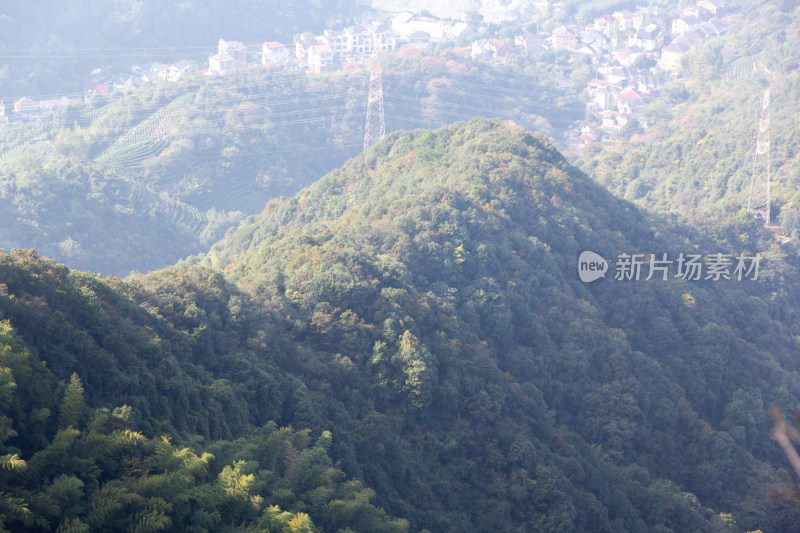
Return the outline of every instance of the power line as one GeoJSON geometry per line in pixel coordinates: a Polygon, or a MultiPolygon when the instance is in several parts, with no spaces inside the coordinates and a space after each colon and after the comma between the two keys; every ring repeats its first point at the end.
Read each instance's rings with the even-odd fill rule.
{"type": "MultiPolygon", "coordinates": [[[[520,96],[510,95],[499,97],[490,94],[471,92],[465,90],[447,89],[443,94],[451,94],[469,97],[475,97],[481,100],[489,100],[509,104],[523,104],[548,109],[552,109],[564,111],[570,110],[567,106],[528,101],[520,100],[520,96]]],[[[578,99],[568,103],[579,103],[578,99]]],[[[399,85],[404,85],[410,87],[412,85],[400,83],[399,85]]]]}
{"type": "MultiPolygon", "coordinates": [[[[518,111],[504,111],[501,109],[490,108],[459,103],[460,102],[438,101],[439,106],[436,110],[437,113],[451,113],[454,111],[448,111],[441,106],[447,105],[459,109],[481,113],[493,116],[497,116],[504,115],[512,119],[519,118],[518,111]]],[[[544,116],[537,113],[529,112],[529,114],[541,117],[551,123],[559,123],[570,127],[575,121],[544,116]]],[[[390,107],[402,105],[392,102],[396,99],[414,102],[420,102],[420,99],[399,95],[393,95],[388,99],[391,103],[390,107]]],[[[421,106],[420,111],[425,110],[421,106]]],[[[569,129],[568,127],[563,129],[569,129]]]]}
{"type": "Polygon", "coordinates": [[[176,47],[175,47],[170,46],[166,47],[122,47],[100,48],[34,48],[2,48],[0,51],[5,52],[31,52],[54,53],[67,51],[68,52],[78,51],[85,52],[104,52],[123,51],[127,52],[134,51],[178,51],[201,50],[212,50],[213,46],[176,47]]]}
{"type": "MultiPolygon", "coordinates": [[[[254,88],[271,85],[278,83],[293,83],[299,81],[323,81],[327,78],[339,77],[341,78],[354,77],[345,72],[316,73],[312,75],[308,73],[289,73],[285,71],[279,71],[272,73],[261,70],[253,74],[245,75],[239,74],[229,77],[205,79],[203,85],[197,86],[191,83],[197,79],[188,78],[189,84],[179,84],[171,83],[167,85],[155,83],[149,87],[158,89],[158,94],[162,96],[173,96],[204,89],[221,89],[254,88]],[[220,80],[222,84],[212,85],[207,82],[220,80]]],[[[71,91],[69,92],[28,95],[32,99],[49,99],[76,95],[82,91],[71,91]]],[[[10,101],[17,97],[7,96],[0,97],[0,99],[10,101]]],[[[116,74],[121,78],[124,74],[116,74]]]]}
{"type": "MultiPolygon", "coordinates": [[[[191,109],[183,118],[202,118],[201,128],[185,129],[178,133],[163,133],[157,138],[179,137],[244,130],[275,126],[316,123],[354,118],[364,113],[350,113],[352,103],[312,107],[288,111],[274,109],[283,105],[322,104],[326,101],[342,98],[342,94],[318,94],[323,91],[351,89],[344,97],[355,97],[365,94],[366,90],[357,90],[357,85],[343,73],[322,74],[318,77],[322,80],[340,78],[333,83],[289,92],[264,94],[266,101],[252,101],[252,90],[315,79],[304,73],[294,75],[279,72],[267,74],[261,73],[249,76],[239,76],[223,84],[199,87],[181,87],[171,91],[159,90],[154,96],[184,95],[189,93],[216,92],[225,95],[215,97],[212,104],[199,110],[191,109]],[[236,103],[246,104],[241,123],[230,125],[240,117],[227,115],[236,103]],[[278,95],[291,97],[274,100],[278,95]],[[318,116],[319,113],[330,113],[326,116],[318,116]],[[224,112],[226,116],[214,116],[224,112]],[[256,124],[252,121],[264,121],[256,124]]],[[[382,80],[382,72],[378,64],[378,74],[373,70],[370,77],[370,95],[367,112],[368,124],[376,122],[378,139],[385,134],[385,121],[382,80]],[[370,120],[370,107],[374,118],[370,120]]],[[[448,107],[436,111],[441,116],[448,116],[456,120],[469,119],[475,116],[471,111],[492,116],[503,116],[517,120],[525,110],[505,111],[499,109],[456,102],[440,101],[448,107]]],[[[452,93],[467,97],[507,104],[520,103],[511,96],[494,96],[471,91],[493,88],[498,95],[497,86],[448,79],[449,83],[462,84],[470,89],[449,89],[452,93]]],[[[427,111],[419,98],[397,94],[390,98],[413,102],[416,106],[392,103],[390,107],[405,108],[421,114],[427,111]]],[[[164,106],[156,104],[148,108],[139,108],[139,112],[120,115],[123,120],[150,119],[155,111],[164,106]]],[[[429,126],[446,124],[441,121],[403,116],[391,116],[392,119],[417,122],[429,126]]],[[[121,136],[88,138],[90,142],[116,142],[144,122],[139,122],[121,136]]],[[[555,126],[559,123],[569,126],[573,121],[543,116],[550,123],[553,130],[567,130],[555,126]]],[[[529,106],[563,110],[561,106],[534,103],[529,106]]],[[[528,90],[501,88],[515,93],[529,95],[528,90]]],[[[74,144],[83,143],[87,139],[72,139],[60,141],[74,144]]],[[[428,82],[434,79],[416,75],[410,75],[428,82]]],[[[411,87],[411,84],[401,82],[397,85],[411,87]]],[[[38,132],[39,137],[47,132],[38,132]]]]}

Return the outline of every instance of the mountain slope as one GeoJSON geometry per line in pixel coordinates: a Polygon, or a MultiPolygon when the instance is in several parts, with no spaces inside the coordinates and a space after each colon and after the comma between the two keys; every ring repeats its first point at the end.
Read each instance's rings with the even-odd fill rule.
{"type": "MultiPolygon", "coordinates": [[[[369,72],[364,69],[313,75],[276,69],[255,68],[231,77],[195,77],[172,83],[147,84],[133,94],[101,97],[44,114],[36,124],[12,122],[0,129],[0,222],[0,248],[32,247],[75,268],[116,275],[161,268],[192,254],[203,252],[246,215],[259,212],[270,198],[293,194],[357,153],[362,147],[369,72]]],[[[447,123],[480,113],[514,118],[547,131],[571,123],[580,116],[574,101],[560,97],[554,88],[542,85],[536,68],[525,72],[481,64],[467,68],[470,60],[447,51],[423,57],[419,53],[387,59],[383,84],[387,125],[390,130],[447,123]]]]}
{"type": "Polygon", "coordinates": [[[358,481],[345,476],[329,455],[332,433],[278,427],[277,423],[303,423],[298,405],[306,394],[303,383],[280,369],[262,349],[247,348],[252,312],[246,297],[212,271],[164,272],[135,284],[74,272],[30,252],[15,252],[0,259],[0,531],[216,531],[246,525],[255,531],[289,531],[336,530],[407,532],[408,522],[392,518],[368,502],[375,493],[358,481]]]}
{"type": "Polygon", "coordinates": [[[733,511],[742,526],[767,528],[784,520],[766,497],[778,478],[769,463],[781,464],[782,458],[769,440],[765,407],[773,403],[790,410],[798,401],[796,342],[776,317],[789,318],[790,300],[770,296],[781,276],[796,279],[794,268],[774,248],[767,252],[775,270],[764,275],[760,283],[667,282],[602,282],[584,286],[574,274],[579,253],[590,248],[609,259],[619,254],[702,251],[708,254],[765,251],[769,244],[746,220],[728,228],[727,240],[716,243],[668,222],[650,220],[570,167],[550,145],[512,125],[479,120],[430,133],[397,134],[296,197],[269,205],[262,215],[248,220],[211,250],[207,260],[268,305],[287,337],[302,344],[297,350],[331,362],[306,374],[330,418],[341,417],[342,406],[323,401],[330,389],[351,397],[355,385],[377,410],[398,422],[395,436],[380,443],[408,442],[408,448],[379,456],[390,464],[415,464],[414,475],[398,479],[362,465],[358,469],[379,492],[406,497],[424,525],[440,519],[451,525],[460,512],[484,524],[521,524],[545,507],[552,514],[559,503],[523,499],[502,510],[492,504],[522,490],[517,484],[539,479],[539,468],[556,468],[572,503],[595,498],[601,503],[590,520],[582,513],[560,515],[564,528],[637,528],[638,519],[683,531],[691,518],[709,528],[709,516],[655,516],[630,492],[625,503],[610,499],[602,477],[587,470],[590,459],[574,449],[578,464],[564,463],[560,432],[607,455],[603,464],[634,485],[639,474],[652,492],[678,486],[720,511],[733,511]],[[361,380],[349,384],[331,371],[342,362],[361,380]],[[520,445],[542,459],[519,462],[520,445]],[[485,515],[465,502],[480,501],[497,514],[485,515]],[[770,297],[776,314],[771,318],[762,302],[770,297]],[[441,514],[431,500],[458,513],[441,514]],[[624,515],[630,504],[640,514],[624,515]]]}
{"type": "Polygon", "coordinates": [[[27,252],[0,256],[0,317],[3,321],[0,382],[2,425],[1,519],[13,530],[87,526],[99,530],[160,524],[162,531],[215,530],[240,524],[252,530],[405,531],[791,531],[800,515],[783,487],[785,459],[769,437],[768,404],[789,411],[800,401],[792,283],[797,277],[788,248],[774,248],[746,221],[719,244],[672,221],[652,219],[576,171],[546,140],[510,123],[476,120],[438,130],[396,133],[293,198],[271,201],[262,214],[247,219],[198,264],[117,280],[72,272],[27,252]],[[588,248],[610,259],[621,253],[765,252],[760,281],[578,281],[578,253],[588,248]]]}

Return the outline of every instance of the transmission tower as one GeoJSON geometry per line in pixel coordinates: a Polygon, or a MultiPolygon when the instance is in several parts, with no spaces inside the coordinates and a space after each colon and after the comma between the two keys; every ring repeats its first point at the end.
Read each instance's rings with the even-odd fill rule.
{"type": "Polygon", "coordinates": [[[382,84],[382,70],[379,62],[376,57],[373,57],[370,75],[370,83],[367,110],[363,150],[365,151],[376,142],[382,139],[385,135],[385,125],[382,84]]]}
{"type": "Polygon", "coordinates": [[[763,97],[756,140],[756,148],[753,158],[753,168],[747,206],[747,211],[766,226],[770,224],[770,113],[769,109],[770,99],[770,90],[767,89],[763,97]]]}

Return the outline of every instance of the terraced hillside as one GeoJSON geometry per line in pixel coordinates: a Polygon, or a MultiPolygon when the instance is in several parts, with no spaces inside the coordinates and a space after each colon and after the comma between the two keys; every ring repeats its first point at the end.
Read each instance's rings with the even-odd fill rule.
{"type": "MultiPolygon", "coordinates": [[[[356,154],[362,149],[367,93],[368,72],[363,69],[320,75],[257,68],[230,78],[193,78],[177,84],[153,84],[127,96],[101,97],[44,115],[37,124],[10,124],[0,134],[0,195],[8,200],[0,206],[0,218],[9,230],[0,233],[0,248],[31,247],[76,267],[117,274],[163,266],[206,249],[244,216],[260,212],[271,198],[292,194],[356,154]]],[[[578,115],[574,102],[555,99],[555,90],[528,73],[509,77],[507,71],[484,65],[477,66],[479,77],[442,51],[442,55],[396,57],[386,65],[385,104],[388,129],[442,124],[482,114],[506,118],[556,131],[570,126],[578,115]]]]}

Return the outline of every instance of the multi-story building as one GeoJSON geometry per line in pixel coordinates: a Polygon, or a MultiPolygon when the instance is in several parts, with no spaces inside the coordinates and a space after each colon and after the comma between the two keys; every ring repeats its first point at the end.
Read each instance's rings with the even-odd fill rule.
{"type": "Polygon", "coordinates": [[[225,54],[234,60],[234,69],[242,68],[246,65],[247,59],[247,48],[242,42],[236,41],[227,41],[220,39],[218,43],[218,55],[225,54]]]}
{"type": "Polygon", "coordinates": [[[270,63],[274,63],[282,66],[289,58],[289,51],[285,45],[276,41],[271,42],[264,42],[262,45],[262,65],[266,65],[270,63]]]}
{"type": "Polygon", "coordinates": [[[332,49],[330,45],[326,43],[320,43],[312,45],[308,49],[308,57],[309,69],[319,72],[330,70],[334,63],[334,57],[332,49]]]}

